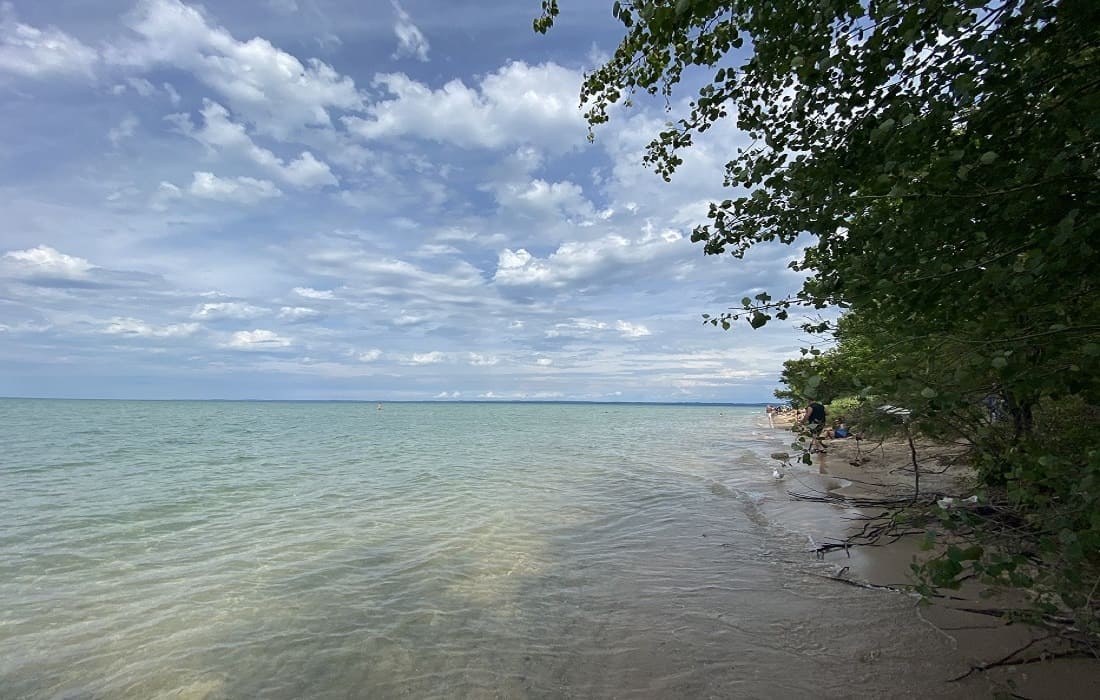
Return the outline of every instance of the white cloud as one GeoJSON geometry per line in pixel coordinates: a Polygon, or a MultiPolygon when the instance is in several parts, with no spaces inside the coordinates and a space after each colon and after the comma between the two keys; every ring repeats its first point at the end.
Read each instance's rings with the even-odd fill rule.
{"type": "Polygon", "coordinates": [[[252,204],[268,198],[281,196],[282,192],[271,182],[267,180],[260,180],[249,177],[221,178],[209,172],[196,171],[193,175],[193,180],[188,190],[193,196],[220,201],[247,204],[252,204]]]}
{"type": "Polygon", "coordinates": [[[311,308],[305,307],[296,307],[282,306],[278,314],[279,318],[291,321],[303,321],[318,318],[322,316],[321,312],[311,308]]]}
{"type": "Polygon", "coordinates": [[[0,70],[32,78],[69,74],[91,77],[99,57],[98,52],[70,35],[56,28],[39,29],[17,21],[13,5],[9,2],[2,2],[0,6],[0,70]]]}
{"type": "Polygon", "coordinates": [[[652,335],[647,327],[641,324],[635,324],[619,319],[616,323],[616,328],[624,338],[637,338],[652,335]]]}
{"type": "Polygon", "coordinates": [[[327,185],[337,185],[338,181],[327,164],[318,160],[310,151],[303,151],[297,159],[287,163],[270,151],[255,144],[243,124],[233,122],[226,107],[206,99],[202,109],[203,125],[197,129],[186,115],[172,115],[169,120],[176,124],[181,132],[214,151],[224,150],[239,153],[290,185],[303,188],[319,187],[327,185]]]}
{"type": "Polygon", "coordinates": [[[537,258],[524,249],[504,249],[498,255],[498,264],[493,279],[497,284],[508,286],[542,286],[557,288],[572,284],[606,280],[616,272],[621,272],[643,264],[658,262],[678,253],[683,236],[674,230],[660,233],[649,232],[640,239],[632,240],[613,234],[598,240],[585,242],[568,241],[561,244],[557,250],[544,259],[537,258]]]}
{"type": "Polygon", "coordinates": [[[135,132],[139,122],[136,116],[129,114],[123,118],[117,126],[109,130],[108,137],[112,144],[117,147],[122,141],[131,137],[135,132]]]}
{"type": "Polygon", "coordinates": [[[280,336],[269,330],[258,329],[250,331],[240,331],[233,333],[226,347],[244,350],[261,350],[288,347],[292,341],[288,338],[280,336]]]}
{"type": "Polygon", "coordinates": [[[305,298],[329,300],[336,298],[332,290],[318,290],[306,287],[294,287],[293,292],[298,295],[305,298]]]}
{"type": "Polygon", "coordinates": [[[485,282],[480,269],[466,261],[451,262],[446,268],[427,269],[403,260],[379,256],[374,251],[342,242],[338,245],[321,248],[307,254],[307,259],[312,266],[309,271],[328,276],[340,276],[357,281],[357,286],[369,286],[373,294],[384,296],[417,297],[437,301],[461,297],[465,298],[484,287],[485,282]]]}
{"type": "Polygon", "coordinates": [[[282,140],[308,126],[331,127],[330,110],[353,110],[362,108],[362,99],[351,78],[338,73],[329,65],[317,59],[302,61],[259,37],[240,42],[224,28],[210,22],[198,8],[186,5],[178,0],[141,0],[129,18],[129,26],[138,37],[106,50],[106,57],[111,63],[143,69],[167,66],[191,72],[197,79],[223,96],[235,113],[243,115],[260,130],[282,140]]]}
{"type": "Polygon", "coordinates": [[[469,353],[468,362],[471,366],[493,366],[499,364],[499,357],[484,355],[476,353],[469,353]]]}
{"type": "Polygon", "coordinates": [[[595,216],[595,211],[591,203],[584,197],[582,188],[576,184],[569,181],[551,183],[541,179],[535,179],[522,184],[511,183],[495,186],[497,201],[503,206],[520,209],[541,216],[560,214],[582,216],[595,216]]]}
{"type": "Polygon", "coordinates": [[[268,310],[243,302],[218,302],[214,303],[204,303],[191,314],[191,318],[208,320],[225,319],[250,319],[266,314],[268,310]]]}
{"type": "Polygon", "coordinates": [[[149,81],[143,78],[136,78],[130,77],[126,81],[134,91],[143,97],[149,97],[156,93],[156,87],[149,81]]]}
{"type": "Polygon", "coordinates": [[[428,62],[429,42],[420,30],[413,22],[408,13],[394,0],[392,3],[397,15],[397,21],[394,27],[394,31],[398,41],[398,46],[393,58],[413,57],[422,62],[428,62]]]}
{"type": "Polygon", "coordinates": [[[553,359],[545,357],[541,357],[535,360],[537,365],[545,367],[551,366],[553,363],[553,359]]]}
{"type": "Polygon", "coordinates": [[[533,143],[555,152],[564,152],[585,144],[585,126],[576,101],[582,75],[552,63],[533,65],[515,60],[485,77],[478,88],[467,87],[461,80],[452,80],[436,91],[400,73],[379,74],[373,83],[389,92],[394,97],[369,105],[366,109],[369,118],[345,117],[344,121],[350,131],[367,140],[383,140],[408,135],[469,148],[500,148],[533,143]]]}
{"type": "Polygon", "coordinates": [[[338,181],[326,163],[315,158],[311,152],[303,151],[297,159],[281,166],[279,173],[280,177],[293,186],[307,188],[328,185],[337,185],[338,181]]]}
{"type": "Polygon", "coordinates": [[[164,82],[162,86],[169,98],[172,105],[179,105],[181,101],[181,96],[170,83],[164,82]]]}
{"type": "Polygon", "coordinates": [[[152,326],[138,319],[130,318],[114,317],[102,331],[107,334],[134,336],[148,338],[166,338],[185,337],[193,334],[201,328],[198,323],[172,324],[161,326],[152,326]]]}
{"type": "Polygon", "coordinates": [[[435,364],[443,362],[445,358],[442,352],[434,351],[433,352],[423,353],[414,353],[409,360],[412,364],[420,365],[431,364],[435,364]]]}
{"type": "Polygon", "coordinates": [[[81,280],[87,278],[87,273],[95,267],[85,259],[64,254],[48,246],[42,245],[30,249],[6,252],[1,258],[12,275],[23,277],[46,277],[58,279],[81,280]]]}
{"type": "Polygon", "coordinates": [[[372,362],[380,358],[383,354],[380,349],[374,348],[358,354],[357,359],[361,362],[372,362]]]}
{"type": "Polygon", "coordinates": [[[602,332],[608,328],[608,324],[604,322],[586,318],[572,318],[568,322],[555,324],[553,328],[549,329],[544,332],[545,337],[550,338],[554,338],[563,336],[578,337],[592,335],[593,333],[602,332]]]}

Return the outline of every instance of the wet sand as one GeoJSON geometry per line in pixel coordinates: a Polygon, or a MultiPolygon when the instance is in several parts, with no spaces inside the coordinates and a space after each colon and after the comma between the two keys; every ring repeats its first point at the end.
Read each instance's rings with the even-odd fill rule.
{"type": "MultiPolygon", "coordinates": [[[[1018,593],[985,598],[982,586],[976,584],[949,592],[949,596],[920,609],[919,618],[943,634],[967,667],[980,667],[1000,661],[1034,641],[1033,645],[1012,660],[1026,662],[973,671],[969,676],[952,684],[976,691],[984,686],[992,696],[1008,693],[1010,697],[1062,699],[1095,698],[1100,690],[1100,659],[1041,659],[1043,650],[1057,651],[1057,647],[1044,647],[1045,630],[1018,623],[1008,623],[992,615],[974,611],[1011,607],[1022,602],[1018,593]]],[[[825,452],[813,455],[812,475],[816,472],[816,481],[810,484],[820,493],[852,498],[885,499],[914,494],[913,457],[908,443],[903,437],[884,440],[825,439],[825,452]]],[[[825,554],[825,561],[835,564],[839,576],[855,582],[906,590],[913,582],[910,564],[929,554],[921,549],[922,536],[911,535],[885,546],[858,546],[825,554]]],[[[974,483],[974,474],[965,461],[966,446],[938,444],[923,440],[915,440],[917,462],[921,470],[920,493],[959,498],[969,496],[974,483]]],[[[790,430],[797,422],[797,416],[789,413],[771,416],[770,424],[777,430],[790,430]]],[[[871,515],[881,512],[882,508],[848,509],[853,514],[871,515]]],[[[806,492],[805,480],[790,491],[806,492]]],[[[840,532],[831,535],[834,542],[851,533],[840,532]]]]}

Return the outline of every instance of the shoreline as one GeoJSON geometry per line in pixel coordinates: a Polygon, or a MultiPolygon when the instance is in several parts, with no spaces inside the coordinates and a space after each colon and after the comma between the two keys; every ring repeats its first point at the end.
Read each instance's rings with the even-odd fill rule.
{"type": "MultiPolygon", "coordinates": [[[[982,595],[984,586],[976,584],[941,592],[946,596],[916,609],[919,622],[929,625],[946,638],[962,660],[972,669],[964,683],[980,679],[990,693],[1012,693],[1016,697],[1042,699],[1093,698],[1100,679],[1100,660],[1084,658],[1061,658],[1027,661],[1043,655],[1040,641],[1049,631],[1019,623],[1007,622],[992,612],[1020,600],[1012,591],[989,597],[982,595]],[[1018,663],[1010,664],[1005,661],[1029,644],[1034,645],[1012,660],[1018,663]]],[[[794,467],[822,477],[821,495],[848,499],[888,499],[911,496],[914,492],[913,455],[905,438],[893,437],[881,441],[851,438],[824,439],[825,453],[814,454],[812,465],[800,464],[794,467]]],[[[837,582],[916,596],[908,588],[914,584],[910,564],[924,554],[922,535],[909,534],[887,544],[859,545],[824,552],[819,559],[835,566],[837,582]]],[[[920,493],[958,498],[967,496],[976,476],[965,460],[967,450],[964,444],[942,444],[920,439],[914,441],[920,473],[920,493]]],[[[778,431],[792,432],[801,415],[791,411],[769,415],[766,424],[778,431]]],[[[868,519],[879,515],[887,508],[825,502],[828,508],[843,508],[868,519]]],[[[829,537],[836,542],[860,531],[854,523],[839,529],[829,537]]],[[[791,500],[799,500],[788,490],[791,500]]]]}

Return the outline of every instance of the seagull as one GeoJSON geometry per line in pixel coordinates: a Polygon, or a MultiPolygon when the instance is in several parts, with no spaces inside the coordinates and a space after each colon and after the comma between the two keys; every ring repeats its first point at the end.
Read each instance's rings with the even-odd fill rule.
{"type": "Polygon", "coordinates": [[[783,479],[785,474],[781,473],[778,469],[773,469],[773,473],[772,475],[774,479],[779,480],[783,479]]]}

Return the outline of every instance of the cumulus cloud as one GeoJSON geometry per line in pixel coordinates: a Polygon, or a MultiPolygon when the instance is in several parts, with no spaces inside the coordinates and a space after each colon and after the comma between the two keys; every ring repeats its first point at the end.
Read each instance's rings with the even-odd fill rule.
{"type": "Polygon", "coordinates": [[[312,299],[328,300],[335,299],[334,291],[330,290],[318,290],[307,287],[294,287],[293,292],[299,296],[312,299]]]}
{"type": "Polygon", "coordinates": [[[244,125],[233,121],[227,109],[216,102],[205,100],[201,113],[204,122],[197,128],[187,115],[172,115],[169,120],[176,124],[180,131],[213,151],[226,151],[239,153],[291,186],[303,188],[321,187],[327,185],[337,185],[338,181],[327,164],[319,160],[309,151],[303,151],[298,158],[288,163],[269,150],[258,146],[248,134],[244,125]]]}
{"type": "Polygon", "coordinates": [[[499,357],[484,355],[476,353],[469,353],[468,362],[471,366],[493,366],[499,364],[499,357]]]}
{"type": "Polygon", "coordinates": [[[349,131],[366,140],[381,140],[409,136],[470,148],[501,148],[533,143],[553,152],[564,152],[584,144],[585,128],[576,98],[582,78],[581,74],[552,63],[533,65],[515,60],[485,77],[479,86],[471,88],[459,80],[452,80],[437,91],[400,73],[380,74],[375,79],[374,86],[385,89],[393,98],[366,106],[367,119],[350,116],[342,118],[349,131]]]}
{"type": "Polygon", "coordinates": [[[266,199],[281,196],[282,192],[270,181],[247,177],[221,178],[209,172],[198,171],[193,174],[193,180],[188,190],[190,194],[196,197],[226,202],[233,202],[243,204],[253,204],[266,199]]]}
{"type": "Polygon", "coordinates": [[[619,319],[616,323],[616,328],[624,338],[637,338],[652,335],[647,327],[641,324],[635,324],[619,319]]]}
{"type": "Polygon", "coordinates": [[[410,364],[418,365],[435,364],[443,362],[445,358],[443,352],[433,351],[432,352],[422,353],[413,353],[409,359],[410,364]]]}
{"type": "Polygon", "coordinates": [[[393,58],[412,57],[423,62],[428,62],[429,42],[420,30],[413,22],[408,13],[394,0],[393,5],[397,18],[394,31],[398,41],[398,46],[393,58]]]}
{"type": "Polygon", "coordinates": [[[161,339],[183,337],[189,336],[198,331],[200,327],[198,323],[174,324],[156,326],[148,324],[138,319],[132,318],[114,317],[102,331],[107,334],[161,339]]]}
{"type": "Polygon", "coordinates": [[[135,38],[120,43],[105,52],[107,60],[113,64],[147,70],[165,66],[188,71],[201,82],[221,95],[236,113],[243,115],[260,130],[278,139],[284,139],[306,127],[331,127],[330,110],[356,110],[362,107],[362,98],[352,79],[335,71],[331,66],[315,58],[302,61],[259,37],[240,42],[225,28],[215,24],[199,9],[175,0],[141,0],[127,21],[135,38]]]}
{"type": "Polygon", "coordinates": [[[95,265],[83,258],[65,254],[47,245],[40,245],[33,248],[9,251],[0,256],[0,278],[7,278],[42,288],[85,288],[90,289],[127,288],[132,289],[162,285],[164,280],[159,276],[137,271],[110,269],[95,265]]]}
{"type": "Polygon", "coordinates": [[[356,358],[361,362],[372,362],[378,359],[383,355],[382,350],[375,348],[359,353],[356,358]]]}
{"type": "Polygon", "coordinates": [[[266,314],[268,310],[243,302],[216,302],[202,304],[192,313],[191,318],[206,320],[229,319],[250,319],[266,314]]]}
{"type": "Polygon", "coordinates": [[[644,265],[666,261],[679,254],[683,235],[670,230],[662,233],[651,232],[638,239],[633,240],[613,234],[595,241],[562,243],[557,250],[544,259],[539,259],[524,249],[513,250],[505,248],[498,255],[498,264],[493,279],[500,286],[540,286],[559,288],[578,283],[593,283],[615,277],[617,273],[644,265]]]}
{"type": "Polygon", "coordinates": [[[314,309],[306,307],[294,307],[284,306],[279,309],[278,318],[293,322],[297,322],[320,318],[322,313],[314,309]]]}
{"type": "Polygon", "coordinates": [[[594,207],[584,196],[582,188],[573,182],[567,181],[551,183],[541,179],[536,179],[523,183],[508,183],[493,187],[498,203],[505,207],[516,209],[538,216],[549,216],[558,215],[590,217],[595,215],[594,207]]]}
{"type": "Polygon", "coordinates": [[[226,346],[230,348],[242,350],[265,350],[282,348],[290,346],[292,341],[288,338],[283,337],[270,330],[256,329],[249,331],[240,331],[233,333],[226,346]]]}
{"type": "Polygon", "coordinates": [[[88,274],[94,267],[88,260],[64,254],[49,246],[41,245],[34,248],[7,252],[2,257],[7,273],[17,277],[83,280],[88,278],[88,274]]]}
{"type": "Polygon", "coordinates": [[[9,2],[1,2],[0,7],[0,70],[31,78],[37,78],[61,75],[93,76],[95,66],[99,59],[98,52],[65,32],[52,27],[40,29],[17,21],[13,5],[9,2]]]}

